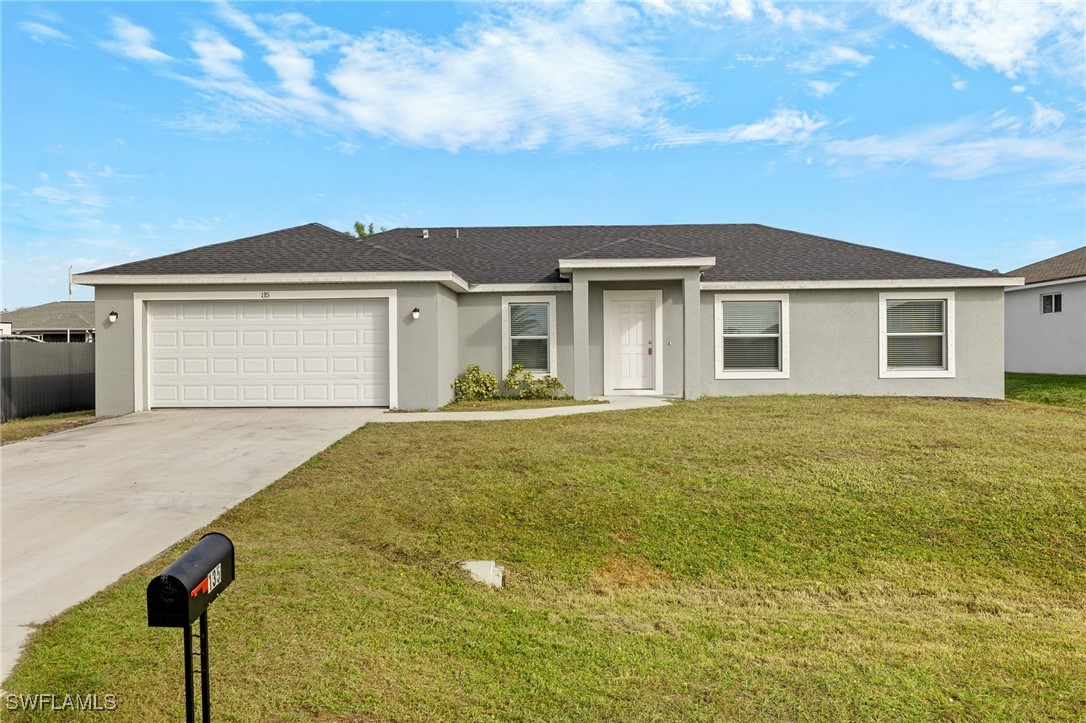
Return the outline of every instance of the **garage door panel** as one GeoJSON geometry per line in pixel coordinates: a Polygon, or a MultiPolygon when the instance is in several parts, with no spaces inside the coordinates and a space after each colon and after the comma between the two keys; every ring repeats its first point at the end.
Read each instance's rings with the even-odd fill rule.
{"type": "Polygon", "coordinates": [[[307,374],[327,374],[329,370],[329,359],[325,357],[306,357],[302,359],[302,371],[307,374]]]}
{"type": "Polygon", "coordinates": [[[212,359],[212,373],[218,375],[234,375],[238,373],[238,359],[233,357],[219,358],[212,359]]]}
{"type": "Polygon", "coordinates": [[[204,348],[208,346],[208,340],[209,334],[205,331],[185,331],[180,334],[180,346],[187,348],[204,348]]]}
{"type": "Polygon", "coordinates": [[[182,313],[181,315],[184,320],[206,320],[208,317],[208,305],[199,303],[188,303],[181,306],[182,313]]]}
{"type": "Polygon", "coordinates": [[[149,304],[149,394],[151,406],[385,406],[389,403],[388,342],[388,303],[384,300],[309,300],[297,302],[156,302],[149,304]]]}
{"type": "Polygon", "coordinates": [[[241,341],[240,346],[244,348],[255,348],[262,349],[268,346],[268,334],[266,330],[245,330],[240,333],[241,341]]]}
{"type": "Polygon", "coordinates": [[[237,401],[239,389],[237,385],[214,385],[212,388],[212,399],[219,402],[230,401],[237,401]]]}
{"type": "Polygon", "coordinates": [[[212,347],[221,348],[236,349],[238,345],[238,335],[237,331],[231,330],[216,330],[211,332],[212,347]]]}

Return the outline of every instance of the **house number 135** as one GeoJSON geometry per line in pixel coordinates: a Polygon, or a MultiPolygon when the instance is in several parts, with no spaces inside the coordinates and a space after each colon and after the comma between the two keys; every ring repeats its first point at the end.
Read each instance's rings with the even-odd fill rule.
{"type": "Polygon", "coordinates": [[[265,299],[270,298],[270,292],[268,291],[263,291],[261,292],[260,293],[260,298],[265,299]]]}

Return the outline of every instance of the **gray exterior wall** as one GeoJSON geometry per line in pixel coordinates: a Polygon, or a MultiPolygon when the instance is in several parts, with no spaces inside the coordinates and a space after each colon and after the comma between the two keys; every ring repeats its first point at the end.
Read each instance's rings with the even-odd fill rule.
{"type": "Polygon", "coordinates": [[[913,379],[903,378],[881,379],[879,373],[879,290],[789,290],[791,375],[788,379],[720,380],[715,378],[714,298],[717,292],[702,292],[702,345],[703,393],[708,396],[771,394],[843,394],[1004,398],[1002,287],[955,289],[956,373],[954,378],[913,379]]]}
{"type": "MultiPolygon", "coordinates": [[[[398,406],[405,409],[435,408],[451,399],[450,385],[455,365],[455,331],[458,326],[458,312],[455,294],[436,283],[366,285],[348,284],[313,285],[309,284],[276,285],[270,288],[274,291],[321,290],[395,289],[397,293],[398,375],[398,406]],[[419,320],[411,319],[411,310],[417,306],[421,312],[419,320]]],[[[95,385],[96,413],[101,417],[135,412],[134,316],[133,294],[173,291],[192,292],[255,291],[252,285],[180,286],[96,286],[95,316],[98,333],[95,345],[96,378],[95,385]],[[118,311],[118,321],[110,325],[106,318],[110,311],[118,311]]]]}
{"type": "Polygon", "coordinates": [[[398,332],[398,409],[435,409],[451,399],[451,392],[448,388],[449,381],[444,381],[442,375],[449,362],[449,352],[442,349],[441,342],[450,338],[449,328],[456,329],[458,311],[443,292],[453,293],[436,283],[414,283],[395,286],[377,285],[383,288],[395,288],[397,292],[399,325],[398,332]],[[414,307],[420,308],[420,319],[412,320],[411,313],[414,307]]]}
{"type": "MultiPolygon", "coordinates": [[[[956,325],[956,377],[948,379],[879,379],[879,290],[794,290],[789,292],[791,365],[789,379],[719,380],[715,378],[714,296],[722,292],[701,291],[699,315],[690,319],[700,325],[695,373],[701,394],[712,396],[763,394],[841,394],[950,396],[1003,398],[1003,291],[1001,287],[955,289],[956,325]]],[[[436,408],[452,399],[451,381],[471,363],[502,377],[502,344],[501,301],[503,296],[555,296],[559,377],[572,394],[575,381],[573,292],[458,294],[434,282],[376,286],[397,291],[398,377],[398,407],[403,409],[436,408]],[[419,307],[420,319],[411,319],[411,310],[419,307]]],[[[134,412],[133,294],[139,292],[185,291],[254,291],[252,286],[155,286],[97,287],[96,292],[96,403],[99,416],[134,412]],[[115,325],[105,321],[110,310],[120,313],[115,325]]],[[[647,279],[595,278],[587,281],[588,311],[588,396],[603,394],[603,291],[608,290],[656,289],[663,291],[663,329],[655,343],[663,364],[664,394],[678,397],[684,393],[685,363],[683,281],[672,278],[647,279]]],[[[1086,315],[1086,283],[1064,295],[1064,317],[1071,320],[1073,308],[1086,315]]],[[[368,286],[342,285],[278,285],[273,290],[353,290],[368,286]]],[[[1077,347],[1086,361],[1086,331],[1079,321],[1077,347]]],[[[1037,295],[1019,291],[1032,302],[1037,295]]]]}
{"type": "Polygon", "coordinates": [[[502,360],[502,332],[501,309],[502,298],[508,296],[554,296],[556,304],[556,330],[558,350],[557,376],[566,387],[566,393],[572,393],[574,379],[572,298],[570,292],[555,292],[534,294],[514,293],[472,293],[459,295],[459,361],[454,372],[446,381],[447,386],[471,364],[477,364],[485,372],[493,373],[500,381],[503,377],[502,360]]]}
{"type": "Polygon", "coordinates": [[[1071,283],[1009,289],[1005,295],[1006,335],[1005,340],[1006,365],[1007,371],[1037,373],[1070,374],[1086,374],[1086,280],[1071,283]],[[1062,293],[1062,313],[1041,314],[1041,294],[1062,293]]]}
{"type": "Polygon", "coordinates": [[[95,407],[97,416],[113,416],[135,412],[134,394],[133,307],[133,294],[135,290],[130,287],[112,287],[104,286],[95,288],[95,324],[97,332],[95,347],[95,407]],[[117,322],[110,324],[106,317],[112,311],[119,312],[117,322]]]}

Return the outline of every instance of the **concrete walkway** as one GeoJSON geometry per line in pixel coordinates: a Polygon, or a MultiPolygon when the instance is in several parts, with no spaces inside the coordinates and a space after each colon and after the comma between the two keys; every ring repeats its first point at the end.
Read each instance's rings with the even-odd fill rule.
{"type": "Polygon", "coordinates": [[[100,590],[294,468],[339,439],[383,414],[381,409],[226,409],[157,411],[104,420],[88,426],[0,447],[0,497],[2,529],[2,634],[0,682],[7,677],[33,624],[46,620],[100,590]]]}
{"type": "Polygon", "coordinates": [[[381,423],[483,421],[490,421],[524,419],[534,419],[559,416],[667,406],[670,402],[664,398],[640,396],[606,396],[597,398],[607,403],[603,404],[551,407],[517,410],[482,412],[432,412],[410,413],[387,413],[372,421],[381,423]]]}

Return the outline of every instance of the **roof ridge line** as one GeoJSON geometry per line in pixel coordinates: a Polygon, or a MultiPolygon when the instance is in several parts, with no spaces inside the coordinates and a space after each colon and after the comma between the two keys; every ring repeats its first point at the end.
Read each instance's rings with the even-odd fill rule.
{"type": "Polygon", "coordinates": [[[389,248],[383,245],[359,239],[359,241],[368,245],[372,248],[377,249],[381,251],[424,266],[436,271],[452,271],[449,269],[443,268],[427,261],[408,255],[394,249],[389,248]]]}
{"type": "Polygon", "coordinates": [[[688,249],[680,248],[637,236],[630,236],[617,239],[574,255],[569,258],[588,258],[586,254],[593,253],[621,243],[626,243],[630,241],[638,241],[642,243],[653,245],[657,247],[687,254],[694,254],[699,253],[688,249]]]}

